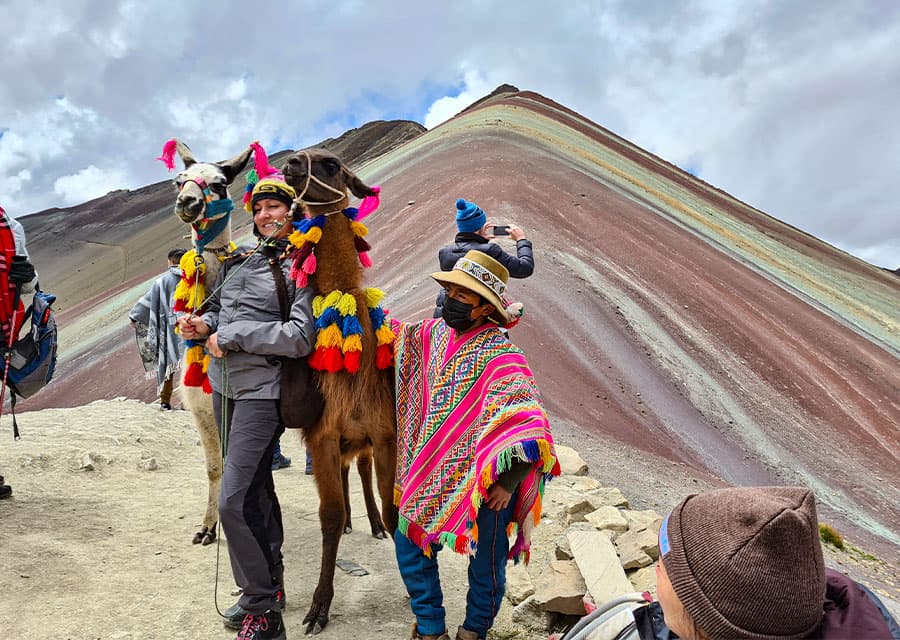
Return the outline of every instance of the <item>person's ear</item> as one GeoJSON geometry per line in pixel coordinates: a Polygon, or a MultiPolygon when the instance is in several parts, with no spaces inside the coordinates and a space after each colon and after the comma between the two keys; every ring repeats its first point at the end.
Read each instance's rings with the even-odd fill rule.
{"type": "Polygon", "coordinates": [[[496,308],[491,304],[486,303],[480,307],[481,310],[479,315],[486,318],[495,312],[496,308]]]}

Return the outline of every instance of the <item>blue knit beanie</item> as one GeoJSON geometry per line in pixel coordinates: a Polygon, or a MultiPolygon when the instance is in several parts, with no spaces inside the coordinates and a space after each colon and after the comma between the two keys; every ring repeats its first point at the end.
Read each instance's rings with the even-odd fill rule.
{"type": "Polygon", "coordinates": [[[486,224],[487,220],[484,211],[477,205],[461,198],[456,201],[456,224],[460,232],[477,232],[486,224]]]}

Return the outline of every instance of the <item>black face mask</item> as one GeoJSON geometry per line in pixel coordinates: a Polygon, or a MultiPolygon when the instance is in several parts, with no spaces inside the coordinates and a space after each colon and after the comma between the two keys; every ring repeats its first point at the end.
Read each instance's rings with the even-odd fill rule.
{"type": "Polygon", "coordinates": [[[442,307],[442,316],[447,325],[459,332],[464,332],[473,326],[475,321],[471,319],[471,314],[473,310],[473,305],[464,303],[450,297],[446,297],[442,307]]]}

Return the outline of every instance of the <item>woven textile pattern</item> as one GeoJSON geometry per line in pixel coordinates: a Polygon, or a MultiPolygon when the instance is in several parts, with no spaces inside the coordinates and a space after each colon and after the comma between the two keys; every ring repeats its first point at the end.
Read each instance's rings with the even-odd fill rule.
{"type": "Polygon", "coordinates": [[[395,323],[398,434],[398,465],[395,498],[400,510],[400,530],[429,554],[432,543],[446,544],[461,554],[474,554],[477,548],[477,530],[472,530],[476,513],[490,485],[517,459],[533,462],[533,471],[520,486],[514,517],[516,538],[510,557],[527,556],[531,528],[540,518],[540,498],[545,480],[559,472],[547,417],[541,406],[539,391],[522,352],[510,343],[493,323],[459,337],[442,320],[427,320],[421,323],[406,325],[395,323]]]}

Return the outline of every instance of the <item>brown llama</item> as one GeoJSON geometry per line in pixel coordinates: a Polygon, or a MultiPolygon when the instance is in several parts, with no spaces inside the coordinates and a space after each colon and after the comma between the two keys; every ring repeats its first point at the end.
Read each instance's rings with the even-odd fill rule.
{"type": "MultiPolygon", "coordinates": [[[[210,291],[223,262],[236,249],[231,239],[230,213],[233,207],[227,188],[246,165],[253,149],[249,148],[230,160],[217,163],[198,162],[186,144],[173,139],[166,143],[161,158],[169,169],[174,169],[174,155],[177,150],[185,169],[176,175],[174,182],[178,192],[174,209],[176,216],[191,227],[192,250],[182,259],[183,276],[175,295],[175,311],[180,312],[199,312],[198,306],[210,291]]],[[[204,355],[202,344],[187,342],[184,363],[184,375],[179,390],[180,397],[191,413],[203,446],[208,480],[208,501],[201,529],[193,535],[193,543],[207,545],[215,541],[220,483],[223,471],[221,443],[219,429],[214,416],[212,398],[203,366],[204,355]]]]}
{"type": "MultiPolygon", "coordinates": [[[[349,208],[349,192],[360,198],[377,195],[378,190],[366,185],[333,154],[318,148],[294,153],[284,167],[284,176],[307,208],[310,216],[301,222],[291,241],[296,247],[292,273],[300,286],[307,284],[318,294],[312,309],[317,319],[316,349],[309,359],[325,399],[324,414],[318,423],[304,433],[313,460],[314,476],[320,500],[319,512],[323,542],[320,573],[310,609],[304,619],[307,633],[317,634],[326,626],[334,593],[333,584],[336,557],[342,532],[349,523],[348,466],[358,455],[361,478],[371,485],[371,467],[373,458],[387,536],[392,536],[397,526],[397,511],[393,499],[396,460],[396,426],[393,385],[392,338],[378,303],[380,292],[362,288],[363,264],[368,264],[365,228],[357,219],[355,210],[349,208]]],[[[374,503],[366,506],[375,533],[374,503]]]]}

